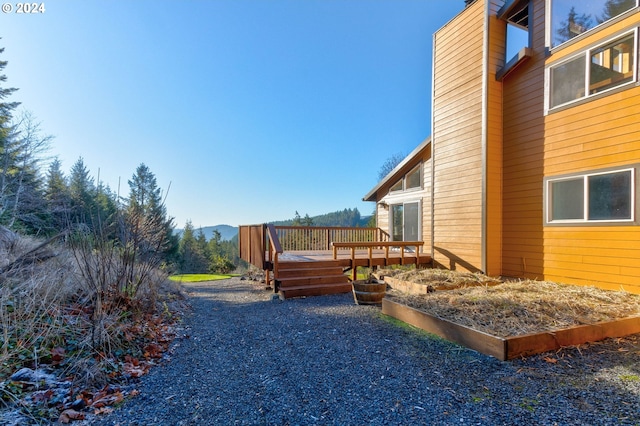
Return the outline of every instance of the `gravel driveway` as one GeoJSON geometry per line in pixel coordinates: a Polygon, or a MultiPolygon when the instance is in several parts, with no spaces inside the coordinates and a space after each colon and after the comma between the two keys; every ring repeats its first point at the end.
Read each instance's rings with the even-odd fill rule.
{"type": "Polygon", "coordinates": [[[331,425],[544,424],[640,424],[640,335],[572,348],[519,360],[503,362],[453,344],[383,316],[377,307],[355,305],[351,294],[272,301],[272,295],[257,283],[234,278],[228,280],[186,285],[193,311],[184,318],[185,336],[175,340],[171,359],[154,368],[137,386],[140,393],[110,415],[93,422],[100,425],[331,425]]]}

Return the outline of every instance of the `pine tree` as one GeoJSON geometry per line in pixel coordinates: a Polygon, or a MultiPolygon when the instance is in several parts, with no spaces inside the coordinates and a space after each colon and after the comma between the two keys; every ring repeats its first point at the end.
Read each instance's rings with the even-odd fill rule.
{"type": "Polygon", "coordinates": [[[166,210],[161,197],[161,191],[157,185],[155,176],[146,165],[142,163],[138,167],[135,173],[128,182],[130,189],[127,207],[125,213],[128,235],[127,240],[134,243],[139,254],[146,260],[164,255],[168,249],[173,229],[172,218],[168,218],[166,210]]]}
{"type": "MultiPolygon", "coordinates": [[[[5,102],[4,100],[12,95],[18,89],[14,88],[8,88],[0,87],[0,151],[3,147],[3,141],[7,138],[10,131],[10,127],[9,124],[11,120],[13,111],[17,108],[20,103],[18,102],[5,102]]],[[[0,83],[5,83],[7,80],[7,76],[1,73],[7,65],[8,61],[0,61],[0,83]]],[[[0,54],[4,53],[4,48],[0,48],[0,54]]]]}
{"type": "Polygon", "coordinates": [[[93,179],[86,168],[82,157],[80,157],[72,167],[69,180],[69,193],[72,200],[70,222],[75,226],[85,226],[88,230],[95,230],[98,224],[93,222],[95,208],[94,201],[95,203],[94,195],[96,191],[93,179]]]}
{"type": "Polygon", "coordinates": [[[34,234],[43,231],[48,225],[47,220],[48,216],[42,192],[42,182],[39,172],[41,157],[49,147],[51,136],[42,136],[39,125],[30,113],[24,111],[11,125],[11,130],[4,142],[2,151],[0,155],[0,192],[2,200],[2,214],[3,222],[11,228],[18,229],[26,233],[34,234]]]}
{"type": "Polygon", "coordinates": [[[61,163],[56,157],[49,167],[45,179],[44,197],[49,215],[49,227],[54,232],[59,232],[68,228],[70,224],[70,220],[72,200],[66,178],[61,168],[61,163]]]}
{"type": "Polygon", "coordinates": [[[179,269],[181,273],[204,273],[208,272],[209,266],[209,262],[204,253],[200,250],[198,242],[196,238],[194,229],[191,221],[187,221],[180,240],[179,247],[179,269]]]}

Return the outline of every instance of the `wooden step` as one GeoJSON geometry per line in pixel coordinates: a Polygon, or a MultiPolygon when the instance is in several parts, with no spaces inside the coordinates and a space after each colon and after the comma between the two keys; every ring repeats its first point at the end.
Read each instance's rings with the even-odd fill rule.
{"type": "Polygon", "coordinates": [[[314,269],[319,268],[334,267],[338,266],[340,262],[335,260],[326,260],[322,261],[278,261],[278,265],[279,269],[314,269]]]}
{"type": "Polygon", "coordinates": [[[289,269],[284,269],[280,266],[278,269],[278,274],[279,278],[303,277],[312,276],[336,276],[343,275],[343,271],[342,267],[337,267],[309,268],[297,269],[293,268],[289,269]]]}
{"type": "Polygon", "coordinates": [[[280,288],[279,292],[284,299],[297,297],[316,296],[335,294],[347,293],[352,291],[352,287],[350,283],[331,283],[333,284],[325,283],[327,284],[318,285],[296,286],[284,288],[280,288]]]}
{"type": "Polygon", "coordinates": [[[279,284],[278,288],[283,288],[303,286],[312,286],[328,284],[340,283],[342,284],[349,283],[348,277],[344,275],[340,275],[326,276],[321,275],[317,276],[299,277],[278,278],[279,284]]]}

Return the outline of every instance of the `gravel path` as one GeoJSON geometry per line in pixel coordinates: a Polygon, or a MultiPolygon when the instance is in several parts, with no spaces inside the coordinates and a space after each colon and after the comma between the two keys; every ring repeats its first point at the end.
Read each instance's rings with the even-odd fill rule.
{"type": "Polygon", "coordinates": [[[325,296],[277,301],[257,283],[235,279],[186,285],[193,311],[184,318],[185,336],[175,341],[171,358],[142,378],[137,387],[140,393],[110,415],[94,421],[96,425],[311,425],[519,424],[526,425],[581,424],[640,424],[640,336],[566,349],[521,360],[503,362],[442,340],[383,316],[377,307],[354,305],[352,295],[325,296]]]}

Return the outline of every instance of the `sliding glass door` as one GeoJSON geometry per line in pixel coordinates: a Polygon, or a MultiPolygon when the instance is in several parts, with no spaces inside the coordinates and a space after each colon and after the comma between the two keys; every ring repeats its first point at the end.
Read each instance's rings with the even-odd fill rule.
{"type": "Polygon", "coordinates": [[[393,241],[417,241],[421,240],[419,231],[420,225],[420,202],[411,202],[413,203],[396,204],[392,205],[391,208],[392,220],[391,233],[393,241]]]}

